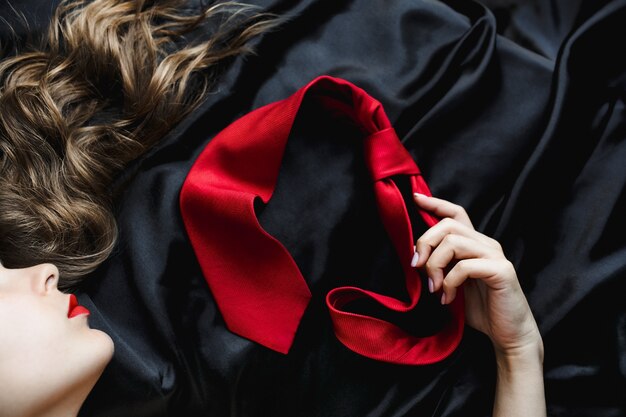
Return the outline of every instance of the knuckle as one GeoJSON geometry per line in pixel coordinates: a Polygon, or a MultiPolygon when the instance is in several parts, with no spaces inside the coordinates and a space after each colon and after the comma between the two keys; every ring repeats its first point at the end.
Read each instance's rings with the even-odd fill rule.
{"type": "Polygon", "coordinates": [[[489,241],[491,246],[502,253],[503,249],[500,243],[500,242],[493,238],[489,237],[489,241]]]}
{"type": "Polygon", "coordinates": [[[452,247],[457,246],[459,242],[459,238],[457,235],[453,234],[447,234],[442,240],[442,245],[450,246],[452,247]]]}
{"type": "Polygon", "coordinates": [[[442,290],[451,296],[455,296],[454,295],[456,292],[456,288],[450,280],[444,279],[442,285],[442,290]]]}
{"type": "Polygon", "coordinates": [[[437,264],[436,259],[434,261],[432,257],[426,262],[425,267],[426,269],[429,274],[433,279],[439,276],[439,272],[437,272],[441,269],[439,265],[437,264]]]}
{"type": "Polygon", "coordinates": [[[457,262],[453,269],[459,274],[463,274],[467,271],[468,265],[467,261],[465,260],[461,260],[457,262]]]}
{"type": "Polygon", "coordinates": [[[458,215],[465,215],[467,214],[465,208],[460,205],[453,203],[452,206],[452,210],[458,215]]]}
{"type": "Polygon", "coordinates": [[[439,223],[440,224],[445,226],[445,225],[449,224],[452,219],[449,217],[445,217],[441,219],[439,223]]]}
{"type": "Polygon", "coordinates": [[[514,265],[507,259],[503,259],[499,262],[501,262],[501,268],[503,273],[507,278],[516,279],[516,273],[514,265]]]}
{"type": "Polygon", "coordinates": [[[440,222],[441,225],[444,230],[448,231],[452,229],[454,224],[455,224],[455,220],[453,218],[449,217],[444,217],[440,222]]]}
{"type": "Polygon", "coordinates": [[[424,267],[425,267],[427,271],[431,272],[433,269],[434,271],[434,267],[432,263],[432,258],[428,258],[430,259],[425,263],[424,267]]]}

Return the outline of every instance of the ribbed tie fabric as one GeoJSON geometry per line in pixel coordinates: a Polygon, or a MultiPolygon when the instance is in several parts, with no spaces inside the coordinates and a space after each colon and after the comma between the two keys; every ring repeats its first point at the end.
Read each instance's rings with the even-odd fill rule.
{"type": "MultiPolygon", "coordinates": [[[[408,175],[413,192],[431,194],[417,166],[398,138],[380,103],[354,84],[339,78],[324,75],[316,78],[287,98],[261,107],[243,116],[228,126],[212,139],[194,163],[181,189],[180,204],[183,221],[203,273],[229,330],[281,353],[288,353],[302,317],[311,297],[309,289],[297,265],[285,247],[260,226],[254,210],[254,199],[259,198],[267,205],[275,188],[284,151],[292,126],[303,100],[314,100],[319,112],[333,112],[349,117],[363,132],[364,155],[371,176],[381,220],[392,241],[401,263],[410,300],[406,302],[357,287],[337,287],[327,294],[326,301],[337,338],[352,351],[376,360],[400,364],[416,365],[434,363],[447,357],[460,344],[464,323],[464,300],[462,287],[450,305],[451,319],[440,332],[424,337],[415,337],[396,325],[378,318],[346,311],[346,305],[358,299],[368,298],[391,310],[407,313],[416,306],[420,297],[422,284],[418,271],[410,266],[414,242],[408,213],[401,194],[392,176],[408,175]]],[[[435,224],[439,219],[420,209],[420,215],[429,227],[435,224]]]]}

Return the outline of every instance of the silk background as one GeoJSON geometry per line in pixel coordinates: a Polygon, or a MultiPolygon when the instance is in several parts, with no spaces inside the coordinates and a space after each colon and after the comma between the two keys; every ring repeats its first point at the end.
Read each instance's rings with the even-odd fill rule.
{"type": "MultiPolygon", "coordinates": [[[[324,302],[325,293],[336,285],[355,284],[402,296],[402,284],[389,243],[381,229],[359,161],[344,143],[341,128],[324,123],[323,115],[300,117],[288,146],[274,198],[258,211],[261,224],[291,251],[314,295],[289,356],[278,354],[228,332],[203,279],[183,227],[178,206],[178,191],[194,159],[217,132],[241,115],[264,104],[284,98],[318,75],[327,74],[350,80],[381,102],[400,137],[416,160],[434,194],[465,206],[477,229],[499,240],[514,266],[544,338],[546,396],[549,416],[625,416],[626,334],[626,1],[477,1],[442,2],[431,0],[254,0],[272,11],[289,14],[294,18],[279,31],[257,40],[257,56],[236,60],[201,107],[170,132],[156,148],[130,166],[118,180],[127,184],[116,206],[122,236],[113,256],[87,280],[78,297],[91,311],[91,325],[109,332],[116,344],[116,355],[81,411],[81,417],[231,416],[235,417],[294,416],[328,417],[491,416],[495,382],[494,353],[487,338],[468,328],[458,351],[441,363],[415,368],[375,362],[350,352],[334,338],[324,302]]],[[[425,293],[422,307],[409,324],[418,332],[436,329],[442,318],[435,298],[425,293]]],[[[28,0],[13,5],[26,14],[33,32],[43,28],[55,2],[28,0]]],[[[12,22],[9,1],[1,0],[0,16],[12,22]]],[[[8,26],[2,21],[0,35],[8,40],[8,26]]]]}

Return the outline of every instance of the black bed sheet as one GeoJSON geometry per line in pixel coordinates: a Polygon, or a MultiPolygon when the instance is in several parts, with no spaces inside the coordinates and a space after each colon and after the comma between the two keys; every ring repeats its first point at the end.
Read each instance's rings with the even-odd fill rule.
{"type": "MultiPolygon", "coordinates": [[[[468,327],[458,351],[441,363],[413,368],[371,361],[348,350],[335,339],[323,300],[327,290],[350,282],[400,295],[403,289],[393,281],[394,259],[359,171],[354,169],[355,156],[339,144],[343,136],[329,125],[301,118],[287,148],[274,198],[258,213],[262,225],[288,247],[314,292],[290,355],[276,353],[228,332],[204,281],[181,222],[177,196],[186,174],[202,148],[225,126],[250,110],[286,97],[318,75],[327,74],[349,80],[380,101],[403,142],[417,162],[434,194],[465,206],[477,229],[499,240],[514,266],[544,338],[546,396],[549,416],[626,416],[626,61],[626,1],[498,1],[320,0],[258,1],[252,2],[295,17],[286,27],[259,40],[256,56],[237,60],[224,75],[216,92],[163,139],[151,152],[128,167],[129,184],[116,204],[121,234],[115,254],[88,279],[78,298],[91,310],[90,325],[107,331],[117,344],[114,358],[82,409],[81,417],[231,416],[235,417],[296,416],[310,417],[490,416],[496,379],[493,351],[486,337],[468,327]]],[[[441,314],[435,297],[425,293],[418,328],[436,327],[441,314]]],[[[19,2],[38,28],[55,2],[19,2]]],[[[7,16],[8,0],[0,1],[0,15],[7,16]]]]}

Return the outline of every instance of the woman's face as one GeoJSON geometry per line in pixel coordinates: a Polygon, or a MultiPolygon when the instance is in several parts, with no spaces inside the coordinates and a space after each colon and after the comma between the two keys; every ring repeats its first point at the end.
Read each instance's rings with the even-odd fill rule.
{"type": "Polygon", "coordinates": [[[113,355],[113,343],[109,336],[98,330],[90,329],[87,321],[88,311],[81,307],[76,308],[75,298],[57,290],[59,272],[53,264],[44,264],[22,269],[6,269],[0,263],[0,417],[13,416],[65,415],[69,409],[76,412],[113,355]]]}

